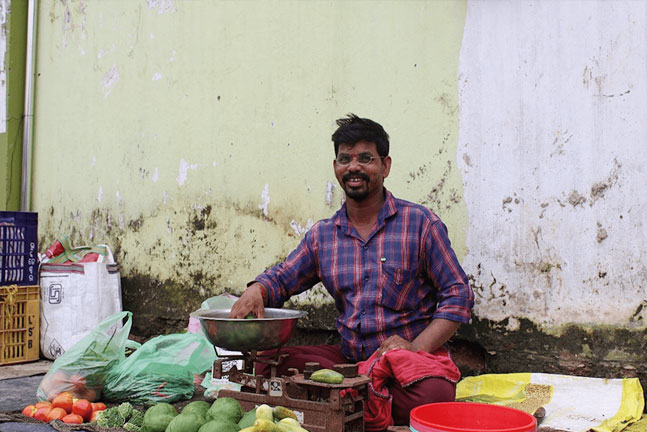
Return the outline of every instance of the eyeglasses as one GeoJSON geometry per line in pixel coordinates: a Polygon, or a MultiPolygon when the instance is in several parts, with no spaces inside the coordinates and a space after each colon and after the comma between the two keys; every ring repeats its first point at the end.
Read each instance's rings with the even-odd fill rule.
{"type": "Polygon", "coordinates": [[[365,152],[364,153],[356,154],[339,153],[335,159],[337,164],[341,166],[348,166],[355,157],[360,165],[370,165],[374,159],[383,159],[383,156],[373,156],[371,153],[365,152]]]}

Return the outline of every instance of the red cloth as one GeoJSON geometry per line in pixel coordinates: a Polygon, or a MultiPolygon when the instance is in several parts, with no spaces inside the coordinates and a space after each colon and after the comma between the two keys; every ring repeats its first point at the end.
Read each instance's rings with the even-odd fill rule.
{"type": "Polygon", "coordinates": [[[447,350],[442,347],[432,353],[420,351],[416,352],[401,349],[391,350],[379,357],[374,353],[369,359],[358,363],[359,373],[369,376],[372,380],[369,386],[369,398],[366,405],[364,414],[365,430],[370,431],[378,431],[385,430],[394,423],[391,413],[392,403],[392,398],[387,387],[388,381],[395,379],[403,387],[427,378],[442,378],[456,384],[460,378],[460,372],[452,360],[447,350]]]}

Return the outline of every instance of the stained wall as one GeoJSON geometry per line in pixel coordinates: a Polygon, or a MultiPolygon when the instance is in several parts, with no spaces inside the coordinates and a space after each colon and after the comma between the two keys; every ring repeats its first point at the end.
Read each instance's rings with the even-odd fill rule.
{"type": "MultiPolygon", "coordinates": [[[[428,205],[446,222],[453,244],[474,287],[477,301],[471,326],[462,327],[460,338],[472,346],[471,356],[481,356],[476,371],[525,370],[600,375],[646,375],[642,361],[646,345],[645,188],[647,5],[636,1],[534,2],[501,1],[305,2],[232,2],[155,0],[69,1],[40,1],[32,207],[39,212],[41,244],[49,244],[60,234],[68,234],[76,244],[109,243],[121,265],[125,307],[135,312],[135,331],[152,333],[185,326],[188,315],[204,298],[225,292],[238,294],[259,271],[283,259],[313,222],[333,214],[343,199],[332,172],[334,120],[350,112],[380,121],[391,135],[393,164],[386,186],[398,196],[428,205]]],[[[330,331],[334,311],[326,294],[316,289],[296,300],[296,306],[310,310],[309,327],[330,331]]]]}
{"type": "MultiPolygon", "coordinates": [[[[395,195],[429,205],[447,222],[458,254],[466,254],[467,215],[456,157],[458,138],[458,61],[466,6],[464,2],[245,2],[122,0],[107,1],[40,1],[38,41],[34,176],[34,208],[40,213],[41,244],[50,244],[60,233],[70,236],[75,244],[109,243],[122,266],[125,305],[135,312],[135,326],[140,332],[151,319],[165,326],[178,324],[207,297],[225,292],[237,294],[262,270],[284,258],[314,221],[331,215],[340,207],[342,195],[332,172],[333,149],[330,137],[336,126],[334,121],[350,112],[379,121],[391,135],[393,166],[386,185],[395,195]]],[[[301,300],[310,305],[328,304],[331,300],[321,293],[301,300]]]]}

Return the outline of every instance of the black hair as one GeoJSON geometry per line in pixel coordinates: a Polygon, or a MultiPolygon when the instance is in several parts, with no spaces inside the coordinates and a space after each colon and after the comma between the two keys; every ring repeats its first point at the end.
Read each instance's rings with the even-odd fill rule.
{"type": "Polygon", "coordinates": [[[383,157],[388,156],[389,150],[389,136],[381,125],[369,119],[361,118],[354,114],[350,113],[347,117],[336,120],[336,124],[340,127],[333,133],[332,138],[334,145],[335,156],[337,156],[340,143],[343,144],[353,145],[362,140],[375,143],[378,154],[383,157]]]}

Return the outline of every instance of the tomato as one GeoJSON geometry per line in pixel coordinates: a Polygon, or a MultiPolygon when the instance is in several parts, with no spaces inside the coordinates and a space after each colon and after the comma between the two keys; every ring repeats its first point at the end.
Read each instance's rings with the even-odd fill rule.
{"type": "Polygon", "coordinates": [[[97,414],[104,410],[100,410],[98,411],[93,411],[93,412],[90,418],[90,422],[96,422],[97,418],[97,414]]]}
{"type": "Polygon", "coordinates": [[[82,376],[78,374],[73,374],[75,375],[70,376],[69,381],[72,387],[72,391],[77,394],[82,394],[86,389],[86,379],[82,376]]]}
{"type": "Polygon", "coordinates": [[[64,417],[69,414],[62,408],[60,407],[54,407],[48,412],[47,417],[47,421],[49,422],[50,421],[62,419],[64,417]]]}
{"type": "Polygon", "coordinates": [[[50,410],[51,412],[51,407],[47,406],[42,406],[44,407],[37,408],[36,412],[34,414],[33,418],[45,422],[49,421],[47,419],[50,410]]]}
{"type": "Polygon", "coordinates": [[[51,401],[55,396],[64,391],[68,391],[73,387],[70,383],[68,375],[62,370],[57,371],[50,374],[49,371],[45,376],[40,385],[41,390],[45,393],[47,399],[51,401]]]}
{"type": "Polygon", "coordinates": [[[52,405],[53,408],[59,407],[65,410],[67,414],[72,413],[73,403],[73,395],[69,392],[62,392],[52,399],[52,405]]]}
{"type": "Polygon", "coordinates": [[[83,423],[83,419],[80,415],[76,414],[69,414],[67,415],[61,419],[64,423],[71,424],[79,424],[83,423]]]}
{"type": "Polygon", "coordinates": [[[99,411],[105,410],[106,409],[106,405],[104,403],[100,402],[96,402],[91,403],[93,409],[93,413],[99,411]]]}
{"type": "Polygon", "coordinates": [[[92,414],[92,405],[88,400],[84,399],[79,399],[73,402],[72,414],[77,414],[82,417],[84,421],[88,421],[92,414]]]}
{"type": "Polygon", "coordinates": [[[61,370],[59,370],[52,375],[48,383],[48,389],[50,390],[48,393],[48,399],[51,401],[54,397],[62,392],[71,390],[71,386],[67,374],[61,370]]]}
{"type": "Polygon", "coordinates": [[[22,410],[22,414],[29,417],[33,417],[36,411],[36,407],[33,405],[28,405],[22,410]]]}
{"type": "Polygon", "coordinates": [[[95,390],[91,389],[86,389],[80,394],[79,395],[79,399],[85,399],[89,401],[93,401],[97,399],[97,393],[95,390]]]}
{"type": "Polygon", "coordinates": [[[35,404],[34,405],[36,409],[42,408],[43,407],[47,407],[51,408],[52,406],[51,402],[47,401],[40,401],[35,404]]]}

